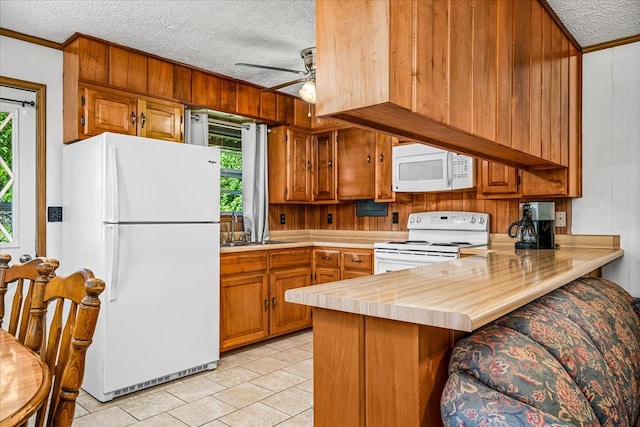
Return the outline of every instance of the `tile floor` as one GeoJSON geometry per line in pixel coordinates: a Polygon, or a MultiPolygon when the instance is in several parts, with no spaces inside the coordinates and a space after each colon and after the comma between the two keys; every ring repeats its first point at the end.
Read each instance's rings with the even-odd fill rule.
{"type": "Polygon", "coordinates": [[[172,427],[195,426],[213,427],[270,426],[292,427],[313,426],[313,399],[312,334],[310,329],[224,354],[219,362],[217,369],[200,373],[115,399],[106,403],[101,403],[82,390],[77,400],[74,427],[172,427]]]}

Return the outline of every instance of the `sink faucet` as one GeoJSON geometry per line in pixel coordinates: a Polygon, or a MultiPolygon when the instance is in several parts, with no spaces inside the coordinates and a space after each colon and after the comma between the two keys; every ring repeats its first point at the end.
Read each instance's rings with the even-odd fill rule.
{"type": "Polygon", "coordinates": [[[238,218],[237,219],[237,214],[234,210],[232,213],[231,226],[231,237],[230,241],[233,242],[235,241],[235,231],[238,218]]]}

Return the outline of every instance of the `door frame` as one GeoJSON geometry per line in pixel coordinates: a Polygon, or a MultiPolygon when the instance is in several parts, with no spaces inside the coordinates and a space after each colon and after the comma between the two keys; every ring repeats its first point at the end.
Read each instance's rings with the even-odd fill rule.
{"type": "Polygon", "coordinates": [[[17,89],[27,90],[35,92],[36,96],[36,200],[36,252],[35,256],[46,256],[46,85],[12,78],[3,76],[0,76],[0,85],[13,87],[17,89]]]}

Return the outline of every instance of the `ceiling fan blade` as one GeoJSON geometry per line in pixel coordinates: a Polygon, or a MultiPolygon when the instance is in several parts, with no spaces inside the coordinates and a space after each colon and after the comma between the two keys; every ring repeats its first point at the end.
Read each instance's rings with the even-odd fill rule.
{"type": "Polygon", "coordinates": [[[237,63],[234,65],[243,66],[257,68],[272,70],[279,71],[289,72],[302,75],[306,75],[308,73],[305,71],[293,70],[284,68],[276,67],[261,65],[245,63],[237,63]]]}
{"type": "Polygon", "coordinates": [[[307,77],[303,77],[289,82],[283,83],[278,85],[263,89],[259,90],[262,92],[270,91],[274,91],[284,87],[309,80],[307,77]]]}

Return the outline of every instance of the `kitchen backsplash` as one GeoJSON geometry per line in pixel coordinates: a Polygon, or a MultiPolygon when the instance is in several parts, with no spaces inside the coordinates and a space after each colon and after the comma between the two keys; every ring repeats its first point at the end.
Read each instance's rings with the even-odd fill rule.
{"type": "Polygon", "coordinates": [[[555,202],[555,210],[567,212],[567,227],[556,227],[556,234],[568,234],[571,227],[571,198],[510,199],[494,200],[476,199],[475,192],[449,192],[447,193],[424,193],[411,195],[411,201],[388,203],[388,215],[384,217],[357,217],[355,203],[346,203],[331,205],[286,205],[282,204],[270,205],[269,210],[269,230],[323,229],[336,230],[360,230],[405,231],[408,215],[415,212],[443,210],[487,212],[491,217],[490,233],[505,233],[510,223],[519,219],[519,202],[534,200],[551,200],[555,202]],[[398,224],[393,223],[393,212],[398,212],[398,224]],[[280,223],[284,213],[284,224],[280,223]],[[330,213],[331,223],[327,220],[330,213]]]}

